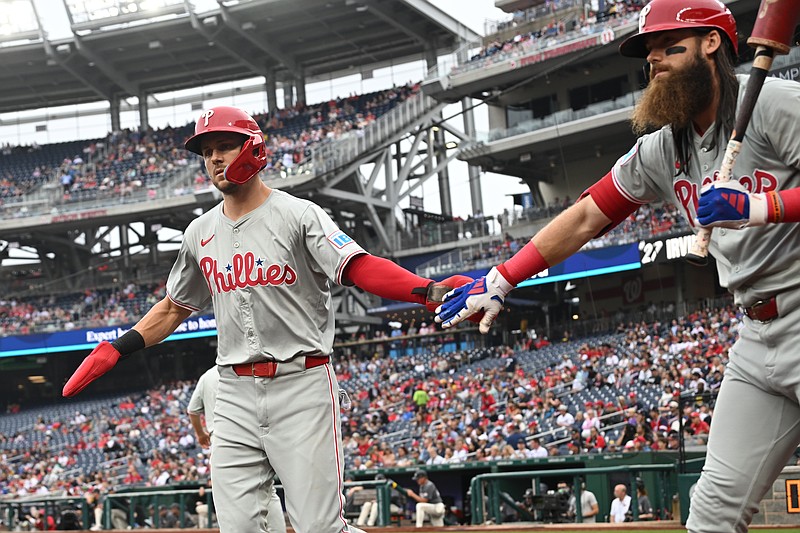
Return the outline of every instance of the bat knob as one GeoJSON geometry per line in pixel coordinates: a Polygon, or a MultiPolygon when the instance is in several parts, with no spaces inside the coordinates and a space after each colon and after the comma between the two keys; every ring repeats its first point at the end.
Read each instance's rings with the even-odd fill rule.
{"type": "Polygon", "coordinates": [[[686,259],[687,262],[695,266],[706,266],[708,263],[708,257],[695,254],[691,252],[687,254],[686,259]]]}

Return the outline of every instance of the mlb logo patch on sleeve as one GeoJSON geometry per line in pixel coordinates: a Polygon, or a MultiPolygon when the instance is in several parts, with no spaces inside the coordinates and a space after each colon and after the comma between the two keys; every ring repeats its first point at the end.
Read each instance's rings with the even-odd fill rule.
{"type": "Polygon", "coordinates": [[[331,234],[327,238],[336,248],[341,249],[350,244],[354,242],[353,239],[343,232],[344,231],[339,230],[331,234]]]}

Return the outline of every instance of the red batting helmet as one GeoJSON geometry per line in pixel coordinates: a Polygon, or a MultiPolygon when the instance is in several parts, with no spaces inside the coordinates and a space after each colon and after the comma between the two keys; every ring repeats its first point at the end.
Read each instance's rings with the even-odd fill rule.
{"type": "Polygon", "coordinates": [[[196,123],[195,134],[185,142],[185,149],[202,156],[201,139],[203,135],[212,132],[231,132],[240,134],[246,137],[240,153],[225,169],[225,180],[240,184],[247,182],[267,165],[266,148],[263,135],[257,123],[250,115],[238,108],[227,106],[217,106],[203,112],[196,123]]]}
{"type": "Polygon", "coordinates": [[[644,6],[639,17],[639,33],[625,40],[620,46],[620,53],[625,56],[645,58],[649,54],[645,44],[645,39],[648,34],[675,29],[718,29],[722,35],[727,37],[734,53],[738,53],[738,37],[735,19],[728,8],[720,0],[653,0],[648,5],[644,6]]]}

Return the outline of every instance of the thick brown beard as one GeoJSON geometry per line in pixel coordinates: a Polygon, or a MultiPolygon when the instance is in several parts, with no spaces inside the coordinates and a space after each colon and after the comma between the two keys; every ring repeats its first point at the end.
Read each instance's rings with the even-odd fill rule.
{"type": "Polygon", "coordinates": [[[698,51],[691,63],[681,70],[672,70],[666,77],[654,78],[651,70],[651,80],[634,109],[631,119],[634,134],[640,135],[654,129],[659,129],[666,125],[671,125],[674,130],[688,127],[694,117],[706,109],[713,102],[713,74],[710,66],[698,51]]]}

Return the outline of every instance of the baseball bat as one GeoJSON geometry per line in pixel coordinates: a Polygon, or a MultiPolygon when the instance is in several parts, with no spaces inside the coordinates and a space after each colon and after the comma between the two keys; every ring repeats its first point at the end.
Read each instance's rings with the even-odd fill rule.
{"type": "MultiPolygon", "coordinates": [[[[800,3],[796,0],[762,0],[752,34],[747,44],[757,48],[749,78],[735,122],[733,131],[726,150],[716,181],[725,182],[731,180],[733,167],[741,148],[742,143],[761,89],[771,67],[775,54],[785,54],[789,52],[794,30],[800,18],[800,3]]],[[[710,228],[701,228],[695,237],[687,258],[688,262],[700,266],[706,265],[708,261],[708,249],[712,232],[710,228]]]]}

